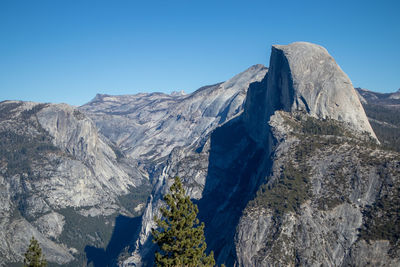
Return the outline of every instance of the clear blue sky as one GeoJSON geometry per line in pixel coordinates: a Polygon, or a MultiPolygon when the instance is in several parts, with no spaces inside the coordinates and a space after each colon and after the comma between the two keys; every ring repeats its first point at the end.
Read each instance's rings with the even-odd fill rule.
{"type": "Polygon", "coordinates": [[[354,85],[382,92],[391,92],[400,88],[400,1],[371,0],[359,1],[298,0],[294,1],[210,1],[172,0],[154,1],[112,0],[108,1],[92,0],[58,0],[40,1],[0,0],[0,100],[15,99],[81,105],[91,100],[96,93],[119,94],[160,91],[168,93],[175,90],[193,91],[201,86],[223,81],[257,63],[268,65],[271,44],[286,44],[296,41],[309,41],[325,46],[352,81],[354,85]]]}

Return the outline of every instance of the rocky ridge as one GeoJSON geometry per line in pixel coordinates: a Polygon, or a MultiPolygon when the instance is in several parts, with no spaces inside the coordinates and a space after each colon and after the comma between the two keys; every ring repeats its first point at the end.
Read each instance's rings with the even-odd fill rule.
{"type": "Polygon", "coordinates": [[[140,161],[150,161],[154,162],[169,155],[174,148],[180,146],[188,147],[199,143],[208,134],[219,125],[238,115],[243,110],[242,106],[250,83],[261,80],[268,70],[262,65],[254,65],[245,71],[222,83],[201,88],[191,94],[186,95],[178,94],[171,95],[159,93],[130,95],[131,96],[118,96],[98,95],[90,102],[79,108],[91,117],[103,134],[117,145],[128,155],[140,161]]]}
{"type": "Polygon", "coordinates": [[[1,258],[0,266],[10,262],[21,261],[31,236],[35,237],[40,243],[49,262],[75,265],[74,261],[83,256],[85,245],[102,246],[108,237],[99,231],[92,231],[91,226],[78,224],[84,220],[104,225],[105,232],[111,235],[114,218],[117,214],[133,215],[119,202],[119,197],[127,194],[145,181],[142,175],[128,159],[117,157],[116,150],[98,132],[93,122],[76,108],[63,104],[43,104],[15,101],[5,101],[0,104],[1,115],[0,122],[1,147],[0,151],[1,211],[1,233],[3,241],[0,248],[1,258]],[[91,243],[85,239],[91,237],[91,243]],[[84,239],[81,234],[87,235],[84,239]]]}

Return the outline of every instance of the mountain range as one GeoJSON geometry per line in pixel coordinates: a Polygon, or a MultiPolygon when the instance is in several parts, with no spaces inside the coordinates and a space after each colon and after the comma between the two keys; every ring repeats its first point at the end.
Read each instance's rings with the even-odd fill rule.
{"type": "Polygon", "coordinates": [[[171,94],[157,93],[116,96],[99,94],[90,102],[80,107],[59,104],[7,101],[0,102],[0,235],[4,241],[0,245],[0,266],[14,266],[21,262],[32,235],[38,240],[51,266],[148,266],[152,264],[155,247],[151,240],[150,230],[155,226],[153,219],[163,204],[162,197],[168,190],[175,176],[181,177],[187,193],[199,208],[199,219],[206,224],[205,232],[208,249],[214,251],[217,263],[231,266],[400,266],[400,115],[400,93],[382,94],[359,88],[354,89],[349,77],[343,72],[325,48],[311,43],[298,42],[291,45],[273,45],[269,66],[255,65],[225,82],[203,87],[190,94],[178,93],[171,94]]]}

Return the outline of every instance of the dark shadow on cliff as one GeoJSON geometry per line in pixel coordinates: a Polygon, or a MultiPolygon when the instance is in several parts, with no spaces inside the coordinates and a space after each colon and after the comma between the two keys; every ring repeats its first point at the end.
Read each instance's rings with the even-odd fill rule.
{"type": "Polygon", "coordinates": [[[237,226],[241,215],[249,200],[253,198],[257,190],[260,183],[260,177],[263,177],[263,173],[270,169],[269,162],[269,156],[263,147],[261,147],[247,135],[244,125],[239,118],[215,130],[211,136],[211,144],[208,173],[202,199],[197,202],[199,209],[199,220],[205,223],[205,232],[208,249],[214,251],[216,260],[219,264],[224,263],[228,266],[232,266],[236,257],[234,245],[234,238],[237,226]]]}
{"type": "Polygon", "coordinates": [[[251,84],[247,94],[244,113],[239,117],[235,118],[213,131],[211,135],[208,172],[202,198],[196,202],[199,208],[199,220],[205,223],[205,233],[208,251],[213,250],[218,264],[224,263],[228,266],[233,266],[236,258],[236,251],[234,241],[237,225],[248,202],[253,199],[260,185],[264,183],[270,172],[272,163],[271,156],[269,152],[272,144],[268,144],[268,136],[261,136],[266,134],[266,129],[270,114],[265,113],[266,98],[267,74],[262,81],[251,84]],[[248,132],[249,126],[256,139],[262,141],[256,142],[248,132]]]}
{"type": "Polygon", "coordinates": [[[97,267],[117,266],[118,256],[123,251],[125,247],[131,245],[132,240],[136,240],[136,235],[137,235],[141,225],[141,216],[132,218],[121,215],[115,218],[115,225],[112,236],[106,248],[99,248],[92,246],[86,246],[85,250],[87,261],[87,265],[97,267]]]}

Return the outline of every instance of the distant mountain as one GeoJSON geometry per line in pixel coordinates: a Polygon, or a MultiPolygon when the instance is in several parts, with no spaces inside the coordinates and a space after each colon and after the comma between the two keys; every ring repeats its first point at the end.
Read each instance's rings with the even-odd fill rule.
{"type": "Polygon", "coordinates": [[[385,148],[400,152],[400,88],[397,92],[391,93],[378,93],[370,91],[366,89],[356,88],[368,118],[378,138],[382,143],[385,148]]]}
{"type": "Polygon", "coordinates": [[[361,96],[363,100],[362,101],[363,103],[376,104],[384,106],[387,106],[395,108],[400,108],[400,88],[397,92],[391,93],[380,93],[371,91],[367,89],[359,88],[355,88],[360,96],[361,96]]]}

